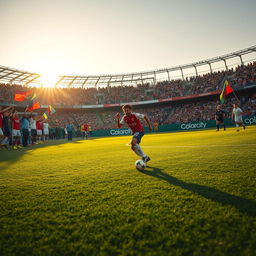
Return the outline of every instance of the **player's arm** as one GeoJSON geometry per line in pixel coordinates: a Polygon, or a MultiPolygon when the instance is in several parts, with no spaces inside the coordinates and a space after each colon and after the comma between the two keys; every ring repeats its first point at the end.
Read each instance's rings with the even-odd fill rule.
{"type": "Polygon", "coordinates": [[[246,112],[241,109],[240,114],[241,116],[246,114],[246,112]]]}
{"type": "Polygon", "coordinates": [[[122,128],[123,126],[124,125],[120,123],[120,114],[118,113],[116,114],[117,126],[118,128],[122,128]]]}
{"type": "Polygon", "coordinates": [[[10,106],[8,107],[7,107],[4,109],[0,110],[0,114],[1,113],[5,112],[11,109],[12,108],[14,107],[10,106]]]}
{"type": "Polygon", "coordinates": [[[147,116],[145,114],[144,118],[147,123],[149,129],[151,132],[152,128],[150,122],[147,116]]]}
{"type": "Polygon", "coordinates": [[[44,116],[42,115],[40,116],[39,116],[37,121],[39,121],[44,122],[45,120],[44,116]]]}

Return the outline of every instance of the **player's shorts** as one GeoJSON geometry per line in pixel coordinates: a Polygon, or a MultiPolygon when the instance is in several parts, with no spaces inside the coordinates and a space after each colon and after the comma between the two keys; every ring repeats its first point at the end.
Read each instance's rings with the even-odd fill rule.
{"type": "Polygon", "coordinates": [[[38,136],[42,136],[42,130],[37,130],[37,134],[38,136]]]}
{"type": "Polygon", "coordinates": [[[21,134],[20,130],[13,129],[12,131],[12,135],[15,136],[21,136],[21,134]]]}
{"type": "Polygon", "coordinates": [[[239,117],[235,116],[234,121],[235,119],[235,122],[243,123],[242,116],[237,116],[239,117]]]}
{"type": "Polygon", "coordinates": [[[224,121],[224,119],[220,118],[215,120],[221,123],[225,122],[224,121]]]}
{"type": "Polygon", "coordinates": [[[137,143],[139,144],[140,143],[143,136],[144,136],[144,132],[136,132],[132,135],[134,136],[132,137],[137,139],[137,143]]]}
{"type": "Polygon", "coordinates": [[[0,128],[0,135],[4,135],[3,132],[2,128],[0,128]]]}
{"type": "Polygon", "coordinates": [[[49,135],[49,130],[45,130],[44,128],[43,133],[45,135],[49,135]]]}

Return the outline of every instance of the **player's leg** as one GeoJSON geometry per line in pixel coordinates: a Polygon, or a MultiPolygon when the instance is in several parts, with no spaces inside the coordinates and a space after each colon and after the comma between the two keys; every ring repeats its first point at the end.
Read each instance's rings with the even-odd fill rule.
{"type": "Polygon", "coordinates": [[[219,131],[219,122],[220,121],[216,120],[216,131],[219,131]]]}
{"type": "Polygon", "coordinates": [[[17,148],[17,130],[13,129],[12,132],[12,148],[16,150],[17,148]]]}
{"type": "Polygon", "coordinates": [[[239,132],[240,131],[239,126],[239,122],[235,121],[236,127],[236,131],[239,132]]]}
{"type": "Polygon", "coordinates": [[[133,137],[131,143],[131,148],[138,156],[143,157],[145,154],[144,153],[137,142],[137,139],[133,137]]]}
{"type": "Polygon", "coordinates": [[[223,120],[222,125],[225,132],[226,128],[224,121],[223,120]]]}
{"type": "Polygon", "coordinates": [[[4,137],[2,141],[1,140],[1,145],[2,143],[3,147],[8,148],[10,141],[9,142],[10,135],[10,131],[3,128],[2,129],[3,135],[4,137]]]}
{"type": "Polygon", "coordinates": [[[19,129],[18,131],[17,135],[18,133],[17,138],[17,144],[18,148],[19,148],[23,147],[21,145],[21,134],[19,129]]]}
{"type": "Polygon", "coordinates": [[[245,126],[243,122],[242,116],[241,115],[237,121],[241,127],[243,127],[244,130],[245,128],[245,126]]]}
{"type": "Polygon", "coordinates": [[[3,147],[5,147],[6,137],[4,135],[2,128],[0,128],[0,148],[3,147]]]}
{"type": "Polygon", "coordinates": [[[141,138],[145,135],[144,134],[143,132],[136,132],[133,136],[131,143],[131,147],[134,152],[138,155],[142,157],[142,159],[144,162],[148,162],[150,159],[143,151],[140,145],[138,144],[141,142],[141,138]]]}
{"type": "Polygon", "coordinates": [[[2,141],[3,141],[5,136],[4,135],[1,127],[0,130],[0,145],[2,145],[2,141]]]}
{"type": "Polygon", "coordinates": [[[239,126],[243,127],[244,130],[246,128],[243,122],[239,122],[239,126]]]}

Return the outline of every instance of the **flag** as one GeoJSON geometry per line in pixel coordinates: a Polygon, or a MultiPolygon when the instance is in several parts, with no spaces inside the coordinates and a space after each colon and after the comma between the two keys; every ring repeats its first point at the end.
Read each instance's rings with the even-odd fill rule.
{"type": "Polygon", "coordinates": [[[32,94],[27,97],[28,100],[32,101],[36,99],[37,97],[36,93],[34,93],[32,94]]]}
{"type": "Polygon", "coordinates": [[[46,111],[49,115],[51,115],[55,113],[57,111],[50,105],[49,105],[46,111]]]}
{"type": "Polygon", "coordinates": [[[48,109],[47,107],[46,111],[43,115],[44,118],[47,119],[48,119],[48,117],[56,112],[56,110],[50,105],[48,105],[48,109]]]}
{"type": "Polygon", "coordinates": [[[34,93],[30,96],[29,97],[29,98],[27,110],[31,112],[36,109],[39,109],[40,108],[40,104],[39,101],[36,101],[37,96],[36,93],[34,93]]]}
{"type": "Polygon", "coordinates": [[[16,101],[20,101],[21,102],[27,99],[30,94],[31,96],[32,92],[33,91],[29,91],[25,92],[20,92],[15,94],[14,99],[16,101]]]}
{"type": "Polygon", "coordinates": [[[39,109],[40,108],[40,104],[38,101],[34,103],[33,104],[28,106],[27,109],[30,113],[31,112],[36,109],[39,109]]]}
{"type": "Polygon", "coordinates": [[[232,92],[233,92],[233,90],[230,85],[228,81],[226,80],[224,83],[224,85],[222,91],[220,95],[220,100],[222,104],[225,102],[226,96],[232,92]]]}

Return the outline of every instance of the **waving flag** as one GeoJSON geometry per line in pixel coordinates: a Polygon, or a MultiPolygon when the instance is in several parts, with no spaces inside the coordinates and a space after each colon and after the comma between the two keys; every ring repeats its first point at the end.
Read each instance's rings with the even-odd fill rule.
{"type": "Polygon", "coordinates": [[[22,102],[23,101],[28,99],[28,96],[32,94],[32,91],[28,91],[26,92],[19,92],[15,94],[14,99],[16,101],[22,102]]]}
{"type": "Polygon", "coordinates": [[[31,112],[36,109],[39,109],[40,107],[40,103],[38,102],[37,102],[33,103],[33,104],[28,106],[27,109],[30,113],[31,112]]]}
{"type": "Polygon", "coordinates": [[[40,108],[40,104],[39,101],[36,100],[37,96],[35,92],[33,95],[29,96],[29,103],[27,109],[27,110],[31,112],[36,109],[39,109],[40,108]]]}
{"type": "Polygon", "coordinates": [[[49,114],[50,115],[54,114],[56,111],[50,104],[47,109],[47,111],[49,114]]]}
{"type": "Polygon", "coordinates": [[[43,115],[45,119],[48,119],[48,117],[56,112],[56,110],[50,105],[49,105],[46,111],[43,115]]]}
{"type": "Polygon", "coordinates": [[[232,92],[233,92],[233,90],[230,85],[228,81],[226,80],[224,83],[223,90],[222,88],[222,93],[220,95],[220,100],[222,104],[224,103],[227,96],[229,94],[232,92]]]}

